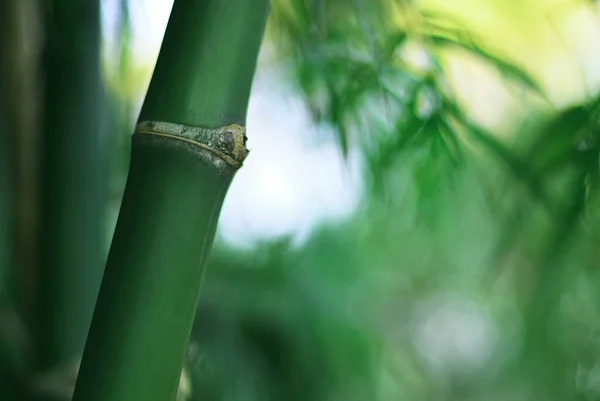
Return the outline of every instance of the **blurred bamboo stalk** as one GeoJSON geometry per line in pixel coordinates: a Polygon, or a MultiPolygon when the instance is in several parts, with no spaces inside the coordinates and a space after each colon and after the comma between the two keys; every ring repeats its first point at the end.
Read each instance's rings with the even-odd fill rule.
{"type": "MultiPolygon", "coordinates": [[[[14,338],[6,311],[13,308],[9,293],[11,287],[13,254],[12,244],[13,244],[12,231],[14,220],[13,216],[14,204],[12,152],[11,152],[13,137],[8,105],[7,75],[7,41],[2,39],[8,34],[3,28],[8,27],[3,18],[7,13],[5,2],[0,4],[0,61],[0,112],[0,345],[10,344],[14,347],[14,338]]],[[[5,346],[0,346],[0,386],[4,397],[10,401],[18,398],[20,389],[16,365],[12,350],[5,346]]]]}
{"type": "Polygon", "coordinates": [[[28,391],[29,374],[32,367],[32,342],[24,321],[33,319],[30,312],[33,305],[33,271],[35,267],[35,232],[37,216],[37,160],[39,108],[39,92],[38,67],[40,42],[38,3],[34,0],[6,0],[0,2],[0,386],[3,400],[21,400],[28,391]]]}
{"type": "Polygon", "coordinates": [[[105,222],[104,212],[108,187],[106,140],[102,127],[103,99],[100,70],[100,0],[53,0],[46,3],[44,18],[45,41],[42,63],[42,75],[44,79],[40,174],[41,188],[37,294],[37,309],[36,342],[38,346],[38,363],[42,370],[49,371],[77,363],[82,354],[102,276],[104,260],[103,243],[105,222]]]}
{"type": "Polygon", "coordinates": [[[13,181],[12,148],[13,143],[11,111],[9,107],[10,103],[8,85],[10,81],[11,69],[9,63],[11,59],[10,49],[6,38],[12,31],[8,16],[12,16],[9,2],[1,2],[0,7],[0,59],[0,178],[0,307],[5,305],[9,297],[7,293],[9,289],[8,277],[11,272],[11,261],[13,252],[12,245],[13,240],[12,235],[14,201],[13,196],[13,181]]]}
{"type": "Polygon", "coordinates": [[[40,83],[38,71],[42,34],[39,28],[40,24],[39,6],[37,0],[3,0],[0,6],[0,78],[2,82],[4,103],[4,122],[5,134],[2,151],[7,153],[4,159],[3,174],[9,175],[10,185],[3,193],[13,209],[11,221],[3,225],[3,229],[9,230],[11,239],[1,245],[10,255],[11,272],[7,272],[9,297],[18,309],[21,315],[29,320],[35,291],[33,280],[36,261],[35,246],[36,240],[38,180],[37,170],[40,83]]]}
{"type": "Polygon", "coordinates": [[[74,395],[74,401],[174,400],[199,295],[204,265],[211,247],[223,199],[233,177],[246,155],[244,127],[251,85],[269,7],[269,0],[175,0],[159,57],[132,142],[132,157],[127,185],[74,395]]]}

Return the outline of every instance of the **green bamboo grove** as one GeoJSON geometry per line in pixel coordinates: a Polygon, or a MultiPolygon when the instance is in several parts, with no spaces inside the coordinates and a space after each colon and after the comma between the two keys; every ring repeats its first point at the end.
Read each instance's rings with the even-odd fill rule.
{"type": "Polygon", "coordinates": [[[246,156],[245,119],[253,75],[269,9],[269,0],[175,0],[157,63],[132,141],[132,150],[129,174],[118,220],[82,361],[73,400],[80,401],[174,400],[200,290],[203,268],[210,250],[224,197],[234,175],[246,156]]]}

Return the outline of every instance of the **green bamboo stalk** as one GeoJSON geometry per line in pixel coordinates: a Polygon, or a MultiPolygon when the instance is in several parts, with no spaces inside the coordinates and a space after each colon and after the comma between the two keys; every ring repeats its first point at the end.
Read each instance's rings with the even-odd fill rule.
{"type": "Polygon", "coordinates": [[[211,246],[223,199],[233,177],[246,155],[244,125],[252,79],[269,8],[269,0],[175,0],[159,57],[132,142],[132,158],[125,192],[73,399],[77,401],[165,401],[174,399],[199,296],[204,264],[211,246]]]}
{"type": "Polygon", "coordinates": [[[28,311],[27,293],[24,279],[29,271],[31,258],[23,258],[25,245],[30,245],[32,224],[33,198],[35,183],[34,169],[35,151],[36,89],[37,32],[35,28],[37,4],[29,0],[5,0],[0,2],[0,399],[8,401],[24,400],[28,391],[28,384],[31,365],[31,345],[28,331],[23,323],[28,311]]]}
{"type": "Polygon", "coordinates": [[[6,83],[9,78],[8,68],[7,64],[9,59],[8,42],[5,38],[8,33],[15,33],[10,29],[5,28],[10,25],[7,16],[11,12],[9,1],[0,4],[0,104],[0,309],[10,298],[7,293],[9,289],[8,280],[10,270],[13,248],[12,244],[13,208],[12,157],[11,153],[12,145],[11,125],[9,115],[9,94],[6,83]]]}
{"type": "Polygon", "coordinates": [[[100,26],[100,0],[52,0],[46,3],[44,56],[43,60],[45,89],[43,103],[41,162],[41,202],[37,289],[37,322],[36,339],[40,369],[46,370],[78,363],[83,351],[101,281],[105,258],[103,247],[105,220],[104,212],[108,185],[106,146],[101,127],[100,26]]]}
{"type": "MultiPolygon", "coordinates": [[[[11,242],[10,248],[12,269],[9,275],[9,287],[10,297],[21,318],[31,322],[32,298],[32,274],[35,264],[35,232],[37,209],[37,155],[38,139],[37,130],[39,111],[38,99],[39,93],[39,50],[40,46],[39,21],[39,3],[35,0],[3,0],[0,5],[0,77],[3,81],[3,93],[7,127],[9,131],[3,151],[8,153],[3,162],[10,161],[11,183],[4,195],[11,198],[11,223],[3,226],[4,230],[10,230],[11,242]]],[[[8,168],[1,173],[8,174],[8,168]]]]}
{"type": "MultiPolygon", "coordinates": [[[[10,286],[9,277],[11,273],[12,259],[12,250],[13,202],[11,158],[12,138],[7,105],[8,97],[5,81],[6,77],[5,68],[6,62],[0,62],[0,325],[6,326],[5,317],[6,312],[10,307],[11,298],[8,293],[10,286]]],[[[15,351],[4,344],[10,343],[4,330],[0,330],[0,378],[0,392],[5,400],[17,400],[19,391],[18,370],[13,356],[15,351]]],[[[0,38],[0,55],[5,56],[5,41],[0,38]]],[[[0,4],[0,22],[4,22],[2,16],[6,9],[5,4],[0,4]]]]}

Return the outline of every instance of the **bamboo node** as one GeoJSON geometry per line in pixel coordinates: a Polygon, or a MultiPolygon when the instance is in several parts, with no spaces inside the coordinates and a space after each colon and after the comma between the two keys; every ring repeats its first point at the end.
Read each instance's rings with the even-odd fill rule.
{"type": "Polygon", "coordinates": [[[142,121],[137,124],[134,135],[157,135],[187,142],[193,144],[214,154],[233,167],[240,168],[249,151],[246,147],[247,138],[246,133],[246,128],[237,124],[232,124],[217,128],[211,128],[156,121],[142,121]]]}

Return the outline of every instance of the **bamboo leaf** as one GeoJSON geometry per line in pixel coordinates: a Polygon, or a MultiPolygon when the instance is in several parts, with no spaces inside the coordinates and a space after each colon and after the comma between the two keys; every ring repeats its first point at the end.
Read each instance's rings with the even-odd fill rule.
{"type": "Polygon", "coordinates": [[[540,178],[534,174],[529,165],[522,157],[505,145],[503,144],[490,133],[478,126],[453,105],[446,101],[445,108],[459,123],[474,140],[481,146],[492,154],[496,155],[504,164],[512,175],[518,182],[522,182],[531,194],[538,200],[547,207],[551,209],[555,207],[549,200],[545,192],[543,184],[540,178]]]}
{"type": "Polygon", "coordinates": [[[542,128],[539,132],[535,134],[533,143],[528,152],[528,158],[531,162],[534,169],[540,174],[547,174],[558,168],[564,168],[567,163],[572,160],[579,147],[586,144],[584,144],[586,132],[589,125],[590,114],[589,109],[585,106],[576,106],[568,109],[561,113],[542,128]]]}

